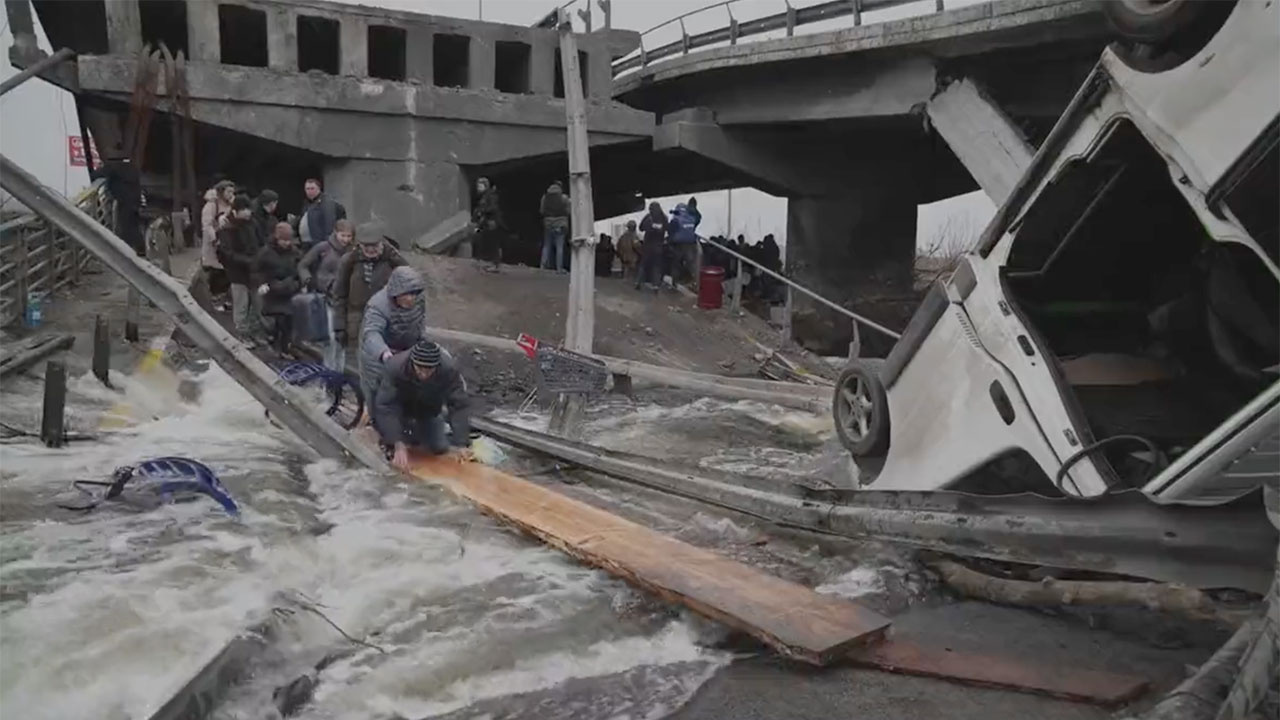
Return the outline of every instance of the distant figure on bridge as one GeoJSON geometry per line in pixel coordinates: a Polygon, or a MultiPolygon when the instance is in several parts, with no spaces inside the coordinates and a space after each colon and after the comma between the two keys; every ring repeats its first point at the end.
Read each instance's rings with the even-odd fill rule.
{"type": "Polygon", "coordinates": [[[476,184],[477,196],[473,206],[472,219],[477,239],[475,250],[478,258],[492,262],[485,269],[490,272],[500,272],[504,227],[497,188],[486,177],[480,177],[476,184]]]}
{"type": "Polygon", "coordinates": [[[251,217],[251,203],[246,195],[235,195],[231,203],[231,208],[217,234],[217,253],[230,284],[234,328],[240,339],[252,348],[263,342],[265,334],[262,327],[260,297],[251,290],[256,286],[252,277],[254,265],[262,246],[251,217]]]}
{"type": "Polygon", "coordinates": [[[665,212],[659,203],[655,201],[650,203],[648,214],[641,220],[640,227],[644,239],[640,251],[640,263],[635,284],[637,290],[643,286],[647,289],[656,289],[661,279],[665,251],[664,247],[668,221],[665,212]]]}
{"type": "Polygon", "coordinates": [[[541,253],[540,269],[552,269],[563,273],[564,261],[564,249],[570,226],[571,206],[569,196],[564,193],[559,182],[552,182],[541,200],[540,209],[543,220],[544,234],[541,253]]]}
{"type": "Polygon", "coordinates": [[[692,282],[696,273],[698,240],[696,230],[702,218],[698,210],[696,197],[691,197],[687,203],[677,204],[671,215],[671,220],[668,227],[668,241],[672,251],[672,265],[670,273],[674,282],[692,282]]]}
{"type": "Polygon", "coordinates": [[[217,298],[225,295],[229,289],[229,282],[217,252],[217,234],[220,227],[220,218],[230,211],[232,200],[234,196],[234,183],[228,180],[221,180],[204,194],[204,204],[201,210],[201,262],[211,294],[217,298]]]}
{"type": "Polygon", "coordinates": [[[293,330],[293,317],[292,298],[302,289],[298,274],[298,265],[302,254],[295,245],[292,227],[285,221],[276,225],[272,242],[261,250],[254,263],[254,276],[258,283],[257,294],[262,297],[262,313],[272,320],[271,342],[274,349],[284,359],[297,360],[292,346],[293,330]]]}
{"type": "Polygon", "coordinates": [[[379,385],[373,407],[373,424],[394,467],[405,469],[409,463],[408,448],[420,448],[436,455],[446,454],[453,447],[460,460],[469,460],[471,402],[464,381],[453,360],[437,343],[424,339],[415,343],[409,351],[398,353],[388,360],[379,385]],[[445,429],[445,408],[450,432],[445,429]]]}
{"type": "MultiPolygon", "coordinates": [[[[333,328],[335,341],[345,347],[345,353],[359,358],[360,330],[367,302],[386,285],[394,269],[407,264],[399,253],[386,242],[381,226],[375,223],[365,223],[356,233],[357,248],[344,256],[332,285],[332,300],[334,305],[333,328]]],[[[366,395],[366,401],[372,400],[366,395]]]]}
{"type": "Polygon", "coordinates": [[[640,257],[641,241],[637,233],[637,223],[633,220],[628,220],[625,227],[625,231],[619,236],[615,249],[622,266],[624,278],[630,278],[635,275],[640,257]]]}
{"type": "Polygon", "coordinates": [[[347,215],[345,208],[323,191],[321,181],[316,178],[308,178],[304,183],[304,193],[307,199],[297,223],[297,233],[304,250],[308,250],[315,244],[329,238],[338,219],[345,219],[347,215]]]}
{"type": "Polygon", "coordinates": [[[359,369],[363,395],[366,399],[375,398],[385,363],[395,354],[407,350],[423,337],[426,322],[425,283],[421,275],[411,267],[404,266],[393,269],[384,288],[373,295],[366,306],[360,332],[359,369]]]}

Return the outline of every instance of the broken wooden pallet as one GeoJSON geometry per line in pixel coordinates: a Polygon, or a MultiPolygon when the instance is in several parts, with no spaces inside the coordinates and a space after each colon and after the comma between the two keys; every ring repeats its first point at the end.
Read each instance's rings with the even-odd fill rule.
{"type": "Polygon", "coordinates": [[[705,616],[752,635],[783,654],[815,665],[825,665],[844,658],[853,648],[881,638],[889,624],[889,619],[847,600],[826,595],[770,575],[716,553],[681,542],[610,513],[496,469],[476,463],[459,463],[449,458],[417,456],[412,460],[413,475],[439,485],[495,516],[588,563],[604,569],[666,599],[685,606],[705,616]]]}

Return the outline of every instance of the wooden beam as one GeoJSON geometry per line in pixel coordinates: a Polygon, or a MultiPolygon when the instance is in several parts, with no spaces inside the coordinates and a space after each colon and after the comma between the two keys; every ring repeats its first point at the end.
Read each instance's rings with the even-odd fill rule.
{"type": "MultiPolygon", "coordinates": [[[[734,378],[687,371],[592,353],[592,357],[604,362],[609,372],[657,384],[686,389],[708,396],[742,400],[754,400],[822,413],[830,409],[832,388],[824,386],[781,382],[751,378],[734,378]]],[[[517,345],[515,340],[429,326],[425,332],[437,341],[467,344],[514,352],[524,352],[517,345]]]]}
{"type": "Polygon", "coordinates": [[[45,335],[25,340],[16,347],[6,348],[7,352],[0,359],[0,378],[24,370],[50,354],[70,348],[74,342],[74,334],[60,334],[58,335],[45,335]]]}
{"type": "Polygon", "coordinates": [[[597,566],[669,601],[747,633],[785,655],[811,664],[824,665],[844,658],[851,649],[882,637],[890,622],[873,611],[841,598],[820,594],[809,588],[786,581],[705,549],[689,545],[585,503],[564,496],[523,479],[477,463],[460,463],[448,457],[414,456],[411,468],[412,475],[443,487],[494,516],[591,565],[597,566]]]}
{"type": "Polygon", "coordinates": [[[1137,698],[1149,687],[1148,681],[1136,676],[1074,667],[1047,659],[1052,665],[1016,659],[1006,656],[979,655],[950,648],[917,643],[910,640],[894,637],[877,644],[854,650],[849,657],[852,664],[891,672],[951,680],[965,684],[1014,690],[1107,706],[1119,705],[1137,698]]]}

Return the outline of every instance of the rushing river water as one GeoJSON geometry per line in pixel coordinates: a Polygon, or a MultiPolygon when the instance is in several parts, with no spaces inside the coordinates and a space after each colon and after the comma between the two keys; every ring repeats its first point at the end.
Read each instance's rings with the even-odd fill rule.
{"type": "MultiPolygon", "coordinates": [[[[268,623],[270,640],[217,710],[215,718],[275,718],[272,691],[305,674],[319,681],[298,718],[528,717],[533,718],[659,718],[682,704],[732,656],[707,641],[717,635],[706,623],[640,596],[621,582],[497,525],[432,488],[322,462],[265,418],[260,407],[216,368],[202,376],[199,401],[183,402],[169,389],[121,378],[125,399],[142,421],[57,452],[25,441],[0,445],[0,716],[18,718],[146,718],[239,633],[268,623]],[[212,466],[244,510],[238,522],[205,498],[144,511],[110,502],[85,515],[55,508],[76,498],[70,480],[106,478],[114,467],[165,454],[193,456],[212,466]],[[366,644],[352,643],[325,619],[366,644]]],[[[777,408],[701,400],[675,408],[607,402],[590,417],[589,441],[733,470],[773,466],[783,473],[829,464],[831,453],[815,450],[822,423],[777,408]],[[748,449],[723,447],[707,455],[695,431],[716,416],[737,418],[721,425],[753,433],[748,449]]],[[[122,396],[79,377],[71,385],[76,426],[88,430],[122,396]]],[[[856,595],[883,584],[879,576],[846,563],[821,564],[813,584],[827,581],[829,591],[856,595]]],[[[758,532],[698,511],[690,524],[704,541],[747,544],[758,532]]],[[[6,386],[5,422],[37,416],[37,383],[24,381],[6,386]]],[[[520,422],[534,426],[545,419],[526,414],[520,422]]]]}

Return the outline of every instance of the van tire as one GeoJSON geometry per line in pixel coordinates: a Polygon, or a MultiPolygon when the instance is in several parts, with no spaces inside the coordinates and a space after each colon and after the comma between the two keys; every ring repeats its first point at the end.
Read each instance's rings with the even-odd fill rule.
{"type": "Polygon", "coordinates": [[[1208,8],[1209,3],[1201,0],[1110,0],[1101,4],[1102,9],[1112,27],[1128,40],[1145,43],[1161,43],[1169,40],[1196,22],[1208,8]]]}
{"type": "Polygon", "coordinates": [[[879,375],[884,360],[858,359],[850,361],[838,378],[833,396],[832,409],[836,432],[842,444],[854,458],[878,458],[886,455],[889,445],[890,422],[886,391],[879,375]]]}

